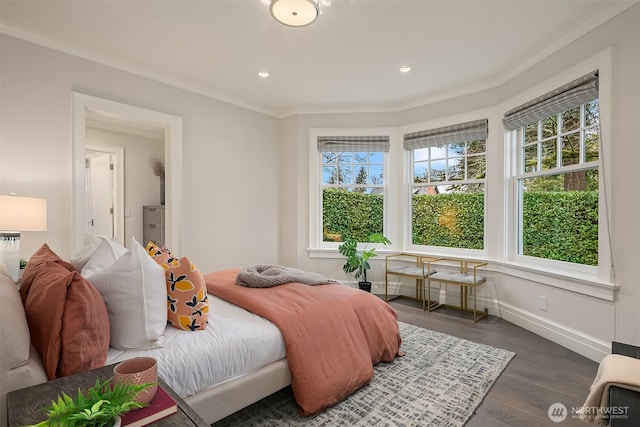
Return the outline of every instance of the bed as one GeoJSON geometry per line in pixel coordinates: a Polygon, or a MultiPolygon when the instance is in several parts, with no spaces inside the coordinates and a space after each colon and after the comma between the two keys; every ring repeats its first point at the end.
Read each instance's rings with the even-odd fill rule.
{"type": "MultiPolygon", "coordinates": [[[[237,268],[215,272],[202,277],[207,286],[200,289],[209,301],[209,322],[203,330],[185,331],[156,321],[157,345],[138,347],[145,350],[124,349],[113,344],[119,326],[129,330],[136,340],[141,332],[145,340],[153,330],[140,323],[167,309],[167,291],[164,272],[137,242],[124,256],[109,250],[112,258],[108,266],[87,278],[77,268],[58,257],[46,244],[31,257],[19,292],[6,274],[0,274],[3,306],[0,327],[2,339],[16,344],[2,349],[0,399],[9,391],[138,356],[152,356],[158,359],[159,376],[193,407],[207,422],[213,423],[291,384],[301,415],[313,414],[336,403],[370,381],[375,363],[392,361],[398,355],[401,342],[395,311],[380,299],[368,293],[339,284],[311,286],[293,282],[262,289],[252,289],[236,285],[237,268]],[[116,305],[101,288],[120,293],[139,292],[142,299],[120,296],[116,305]],[[152,297],[156,300],[154,310],[149,306],[143,309],[138,303],[152,297]],[[114,317],[116,308],[122,313],[114,317]],[[135,260],[135,269],[128,265],[135,260]]],[[[89,259],[101,259],[99,247],[108,247],[102,243],[89,259]]]]}

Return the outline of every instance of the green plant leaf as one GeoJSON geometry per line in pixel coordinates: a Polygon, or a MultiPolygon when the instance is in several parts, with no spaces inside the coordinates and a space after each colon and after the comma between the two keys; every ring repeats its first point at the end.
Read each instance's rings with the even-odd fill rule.
{"type": "Polygon", "coordinates": [[[48,419],[33,426],[42,427],[46,426],[83,427],[109,426],[116,415],[126,412],[131,409],[145,406],[132,400],[138,392],[158,383],[148,383],[140,385],[117,383],[112,386],[110,378],[102,382],[97,378],[95,385],[84,393],[79,389],[76,397],[72,398],[63,392],[57,399],[53,401],[50,407],[46,408],[48,419]]]}

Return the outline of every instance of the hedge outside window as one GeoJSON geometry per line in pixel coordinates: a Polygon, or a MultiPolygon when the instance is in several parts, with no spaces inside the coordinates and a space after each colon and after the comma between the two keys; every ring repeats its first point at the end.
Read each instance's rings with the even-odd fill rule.
{"type": "Polygon", "coordinates": [[[411,199],[411,243],[415,245],[480,250],[484,249],[484,200],[486,165],[486,140],[488,133],[487,119],[470,122],[404,135],[404,148],[411,151],[412,181],[410,185],[411,199]]]}
{"type": "Polygon", "coordinates": [[[384,233],[384,201],[385,189],[384,158],[389,149],[389,138],[385,136],[360,136],[354,137],[334,136],[318,137],[318,149],[320,153],[322,201],[322,230],[323,242],[340,242],[351,236],[359,242],[366,242],[370,233],[384,233]]]}

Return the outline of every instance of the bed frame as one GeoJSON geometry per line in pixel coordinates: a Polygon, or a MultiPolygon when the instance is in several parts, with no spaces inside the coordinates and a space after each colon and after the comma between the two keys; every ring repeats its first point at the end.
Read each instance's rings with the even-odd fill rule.
{"type": "Polygon", "coordinates": [[[201,416],[209,423],[213,423],[282,389],[291,384],[291,377],[286,358],[282,359],[245,375],[225,382],[186,398],[185,401],[201,416]]]}

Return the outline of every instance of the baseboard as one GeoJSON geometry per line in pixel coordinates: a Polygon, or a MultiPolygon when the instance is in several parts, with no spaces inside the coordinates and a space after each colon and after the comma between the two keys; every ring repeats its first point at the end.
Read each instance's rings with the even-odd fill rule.
{"type": "MultiPolygon", "coordinates": [[[[497,316],[573,351],[596,362],[600,362],[604,356],[610,353],[611,343],[599,339],[551,320],[545,318],[512,305],[489,298],[479,296],[477,302],[479,311],[487,307],[490,314],[497,316]]],[[[432,300],[445,301],[449,304],[457,305],[459,300],[459,293],[451,290],[445,293],[444,289],[432,289],[432,300]]],[[[394,283],[389,285],[389,294],[415,295],[415,285],[394,283]]],[[[384,294],[384,283],[374,283],[372,287],[375,293],[384,294]]]]}
{"type": "Polygon", "coordinates": [[[509,304],[501,303],[500,306],[502,314],[502,318],[523,328],[558,344],[590,359],[599,363],[605,355],[610,354],[611,343],[604,341],[561,324],[542,317],[509,304]]]}

